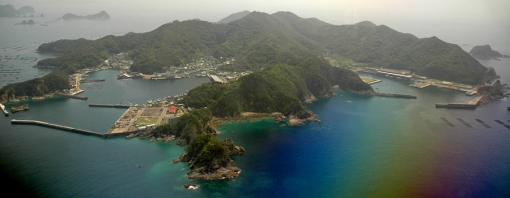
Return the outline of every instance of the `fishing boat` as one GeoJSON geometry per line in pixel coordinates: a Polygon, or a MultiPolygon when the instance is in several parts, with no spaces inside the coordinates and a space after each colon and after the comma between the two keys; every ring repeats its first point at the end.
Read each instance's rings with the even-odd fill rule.
{"type": "Polygon", "coordinates": [[[10,113],[6,110],[4,105],[2,104],[0,104],[0,109],[4,114],[6,116],[10,115],[8,114],[10,113]]]}

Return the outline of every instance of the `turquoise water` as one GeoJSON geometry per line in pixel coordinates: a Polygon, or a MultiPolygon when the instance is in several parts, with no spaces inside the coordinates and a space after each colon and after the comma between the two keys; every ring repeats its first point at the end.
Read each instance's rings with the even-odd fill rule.
{"type": "MultiPolygon", "coordinates": [[[[151,143],[147,140],[116,138],[104,139],[36,126],[10,124],[10,119],[35,119],[105,133],[122,113],[123,109],[89,108],[87,103],[124,103],[141,104],[151,99],[180,94],[210,80],[206,78],[193,78],[170,81],[116,80],[117,69],[90,73],[90,78],[103,78],[105,82],[83,84],[87,101],[62,98],[54,98],[42,101],[28,101],[9,105],[30,104],[30,110],[0,119],[0,171],[3,179],[21,190],[10,188],[13,192],[32,194],[43,197],[269,197],[498,197],[508,197],[510,182],[510,130],[494,121],[498,119],[510,125],[510,114],[505,108],[510,105],[509,99],[496,100],[487,106],[471,110],[457,110],[435,109],[433,104],[441,102],[465,102],[473,99],[459,92],[435,88],[416,89],[407,86],[408,82],[374,76],[384,81],[373,86],[377,91],[418,95],[417,100],[360,96],[338,90],[336,97],[320,99],[306,106],[316,113],[324,123],[292,127],[267,119],[238,123],[227,123],[219,127],[218,139],[230,138],[248,150],[245,154],[233,157],[238,167],[242,169],[240,177],[227,181],[188,181],[184,174],[189,170],[184,163],[170,164],[171,160],[176,158],[186,149],[171,143],[151,143]],[[198,190],[184,190],[182,184],[197,183],[202,187],[198,190]],[[486,128],[476,121],[477,117],[493,128],[486,128]],[[455,127],[448,126],[440,117],[448,119],[455,127]],[[457,118],[461,118],[473,127],[464,126],[457,118]]],[[[483,65],[494,67],[504,83],[510,83],[510,61],[480,60],[483,65]]],[[[27,72],[37,71],[26,67],[27,72]]]]}

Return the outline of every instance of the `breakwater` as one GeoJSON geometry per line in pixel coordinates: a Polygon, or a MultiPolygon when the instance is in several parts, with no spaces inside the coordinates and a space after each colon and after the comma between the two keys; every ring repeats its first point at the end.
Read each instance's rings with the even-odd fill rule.
{"type": "Polygon", "coordinates": [[[402,98],[413,99],[417,99],[417,96],[411,95],[402,94],[386,93],[379,93],[381,92],[374,94],[377,96],[387,97],[402,98]]]}
{"type": "Polygon", "coordinates": [[[82,82],[80,83],[87,83],[98,82],[102,82],[106,80],[104,79],[85,79],[80,81],[82,82]]]}
{"type": "Polygon", "coordinates": [[[437,108],[444,108],[463,109],[474,109],[478,106],[479,102],[484,96],[482,95],[483,96],[478,96],[472,100],[467,103],[438,103],[434,106],[437,108]]]}
{"type": "Polygon", "coordinates": [[[135,133],[142,131],[141,130],[119,133],[111,133],[103,134],[96,132],[66,126],[55,124],[50,123],[36,120],[22,120],[12,119],[10,124],[21,124],[36,125],[63,130],[75,133],[87,135],[92,135],[97,137],[104,138],[119,136],[123,136],[135,133]]]}
{"type": "Polygon", "coordinates": [[[446,108],[463,109],[474,109],[478,106],[474,104],[460,103],[438,103],[434,105],[436,106],[434,107],[439,108],[446,108]]]}
{"type": "Polygon", "coordinates": [[[89,107],[102,107],[117,108],[127,108],[131,107],[131,105],[127,105],[115,104],[89,104],[89,107]]]}
{"type": "Polygon", "coordinates": [[[71,98],[75,99],[86,100],[89,98],[86,96],[80,96],[68,94],[64,94],[56,93],[55,95],[63,97],[71,98]]]}

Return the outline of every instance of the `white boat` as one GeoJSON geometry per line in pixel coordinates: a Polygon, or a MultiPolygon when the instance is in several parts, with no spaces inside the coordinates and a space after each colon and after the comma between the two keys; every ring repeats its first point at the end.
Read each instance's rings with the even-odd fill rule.
{"type": "Polygon", "coordinates": [[[2,112],[3,112],[5,116],[8,116],[9,114],[10,113],[6,110],[4,105],[0,103],[0,108],[2,112]]]}

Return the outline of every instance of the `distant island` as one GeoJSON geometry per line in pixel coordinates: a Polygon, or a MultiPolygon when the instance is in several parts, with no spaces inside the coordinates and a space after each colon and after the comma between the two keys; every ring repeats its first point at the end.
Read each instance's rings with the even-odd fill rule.
{"type": "Polygon", "coordinates": [[[10,4],[6,4],[8,5],[0,5],[0,17],[15,17],[24,15],[29,14],[34,14],[35,12],[34,8],[30,6],[24,6],[20,8],[17,10],[10,4]]]}
{"type": "Polygon", "coordinates": [[[504,55],[492,49],[490,45],[484,45],[480,46],[474,46],[470,52],[469,53],[473,56],[477,58],[485,59],[496,58],[504,58],[509,57],[508,55],[504,55]]]}
{"type": "Polygon", "coordinates": [[[27,20],[24,20],[20,23],[14,24],[17,25],[33,25],[36,23],[34,21],[30,19],[31,20],[25,21],[27,20]]]}
{"type": "Polygon", "coordinates": [[[62,18],[64,20],[106,20],[110,19],[110,17],[108,13],[104,11],[102,11],[96,14],[84,16],[80,16],[70,13],[65,14],[62,18]]]}

